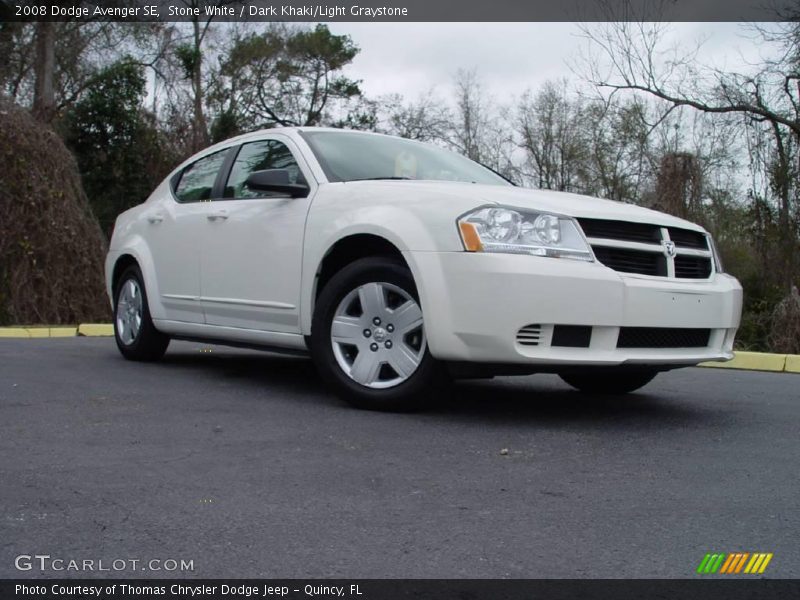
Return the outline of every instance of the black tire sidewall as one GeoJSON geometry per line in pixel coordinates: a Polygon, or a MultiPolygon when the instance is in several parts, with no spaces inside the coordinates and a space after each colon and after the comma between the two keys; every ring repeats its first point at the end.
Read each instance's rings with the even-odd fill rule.
{"type": "Polygon", "coordinates": [[[156,360],[163,356],[170,339],[155,328],[150,315],[147,292],[140,268],[133,264],[125,270],[117,282],[114,291],[114,305],[113,324],[115,341],[121,353],[127,358],[135,360],[156,360]],[[125,283],[131,279],[135,280],[142,294],[142,323],[139,331],[133,343],[126,345],[121,341],[117,325],[117,310],[121,290],[125,283]]]}
{"type": "Polygon", "coordinates": [[[312,323],[311,350],[314,361],[324,380],[349,402],[357,407],[375,410],[402,411],[418,409],[431,400],[431,392],[437,388],[435,384],[441,381],[441,365],[431,356],[428,346],[416,371],[405,381],[391,388],[375,389],[365,387],[352,380],[340,367],[333,353],[330,337],[332,322],[335,312],[343,298],[354,289],[367,283],[376,282],[388,283],[400,287],[420,303],[419,295],[410,270],[398,260],[377,257],[357,260],[340,271],[331,278],[317,299],[312,323]]]}

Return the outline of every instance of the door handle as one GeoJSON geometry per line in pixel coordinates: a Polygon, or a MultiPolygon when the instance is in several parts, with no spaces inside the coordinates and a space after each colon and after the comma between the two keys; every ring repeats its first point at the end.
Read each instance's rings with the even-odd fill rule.
{"type": "Polygon", "coordinates": [[[150,224],[154,224],[161,223],[164,219],[164,217],[162,213],[151,213],[146,216],[147,220],[150,224]]]}
{"type": "Polygon", "coordinates": [[[228,218],[228,213],[226,209],[221,209],[207,215],[208,220],[213,221],[220,220],[224,220],[228,218]]]}

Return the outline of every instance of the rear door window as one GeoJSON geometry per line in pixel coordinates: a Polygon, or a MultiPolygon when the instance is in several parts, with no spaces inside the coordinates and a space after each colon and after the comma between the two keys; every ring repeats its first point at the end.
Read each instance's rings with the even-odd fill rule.
{"type": "Polygon", "coordinates": [[[225,149],[202,158],[185,168],[182,173],[175,190],[175,194],[180,202],[197,202],[211,199],[215,182],[229,149],[225,149]]]}

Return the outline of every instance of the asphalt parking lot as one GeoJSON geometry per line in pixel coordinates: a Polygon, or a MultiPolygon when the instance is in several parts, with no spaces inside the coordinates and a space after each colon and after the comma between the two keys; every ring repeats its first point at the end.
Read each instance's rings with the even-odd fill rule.
{"type": "Polygon", "coordinates": [[[348,408],[327,391],[307,360],[198,344],[174,343],[162,364],[136,364],[121,359],[110,337],[0,341],[0,577],[43,576],[38,570],[19,572],[13,565],[18,554],[47,554],[67,560],[192,559],[194,571],[181,573],[121,571],[116,576],[263,577],[602,577],[691,577],[705,552],[774,552],[765,577],[800,577],[800,375],[693,369],[662,374],[639,394],[623,398],[586,397],[549,375],[457,384],[451,396],[429,412],[406,415],[370,413],[348,408]]]}

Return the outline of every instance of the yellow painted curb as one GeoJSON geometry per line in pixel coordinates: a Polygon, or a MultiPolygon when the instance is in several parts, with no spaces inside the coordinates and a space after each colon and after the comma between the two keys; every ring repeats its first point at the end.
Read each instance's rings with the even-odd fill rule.
{"type": "Polygon", "coordinates": [[[785,372],[800,373],[800,355],[786,355],[785,372]]]}
{"type": "Polygon", "coordinates": [[[0,329],[0,338],[29,338],[31,337],[26,328],[14,327],[4,327],[0,329]]]}
{"type": "Polygon", "coordinates": [[[74,337],[77,333],[77,327],[4,327],[0,329],[0,338],[39,338],[62,337],[74,337]]]}
{"type": "Polygon", "coordinates": [[[31,327],[26,329],[29,338],[46,338],[50,337],[50,328],[46,327],[31,327]]]}
{"type": "Polygon", "coordinates": [[[50,327],[49,330],[49,337],[73,337],[77,335],[77,327],[50,327]]]}
{"type": "Polygon", "coordinates": [[[735,352],[734,360],[726,362],[708,362],[702,363],[698,366],[707,367],[738,369],[780,372],[784,371],[787,360],[787,355],[783,354],[777,354],[750,352],[735,352]]]}
{"type": "Polygon", "coordinates": [[[80,324],[77,333],[80,336],[113,336],[114,334],[112,324],[80,324]]]}

